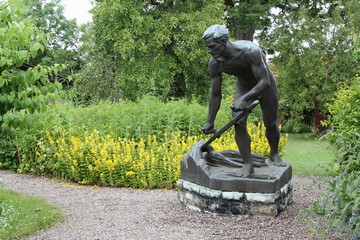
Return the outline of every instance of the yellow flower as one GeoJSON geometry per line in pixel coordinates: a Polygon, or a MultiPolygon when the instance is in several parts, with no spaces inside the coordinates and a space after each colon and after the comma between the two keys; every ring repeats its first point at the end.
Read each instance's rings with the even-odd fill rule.
{"type": "Polygon", "coordinates": [[[89,172],[92,172],[93,168],[93,166],[89,164],[88,167],[89,172]]]}
{"type": "Polygon", "coordinates": [[[115,165],[113,161],[109,160],[107,160],[106,163],[108,171],[111,172],[115,170],[115,165]]]}
{"type": "Polygon", "coordinates": [[[137,166],[140,171],[145,169],[144,163],[143,162],[139,162],[137,165],[137,166]]]}
{"type": "Polygon", "coordinates": [[[128,177],[133,177],[135,174],[135,172],[131,171],[127,171],[125,175],[128,177]]]}

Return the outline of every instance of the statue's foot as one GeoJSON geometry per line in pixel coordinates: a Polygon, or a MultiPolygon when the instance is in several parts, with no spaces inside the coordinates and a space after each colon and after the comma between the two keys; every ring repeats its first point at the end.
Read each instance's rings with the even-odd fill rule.
{"type": "Polygon", "coordinates": [[[275,155],[275,156],[270,157],[270,161],[265,161],[269,164],[267,165],[272,165],[280,167],[284,167],[287,166],[287,163],[284,161],[282,159],[279,155],[275,155]]]}
{"type": "Polygon", "coordinates": [[[245,178],[254,173],[254,169],[253,164],[244,164],[242,168],[240,170],[239,174],[237,174],[237,176],[245,178]]]}

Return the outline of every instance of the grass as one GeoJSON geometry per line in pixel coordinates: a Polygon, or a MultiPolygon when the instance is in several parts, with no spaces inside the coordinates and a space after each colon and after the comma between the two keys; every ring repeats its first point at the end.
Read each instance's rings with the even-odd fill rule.
{"type": "Polygon", "coordinates": [[[44,230],[57,223],[63,221],[63,216],[60,210],[50,205],[43,200],[36,197],[23,196],[9,189],[0,189],[0,239],[17,239],[34,234],[37,230],[44,230]]]}
{"type": "Polygon", "coordinates": [[[320,141],[311,133],[304,134],[289,134],[288,141],[284,150],[283,157],[284,160],[292,165],[293,175],[302,175],[327,176],[332,174],[331,167],[334,162],[335,158],[332,148],[328,143],[324,141],[320,141]]]}

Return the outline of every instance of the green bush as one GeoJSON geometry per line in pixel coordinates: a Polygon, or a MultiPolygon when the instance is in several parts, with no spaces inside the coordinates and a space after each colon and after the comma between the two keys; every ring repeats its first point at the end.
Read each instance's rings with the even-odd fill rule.
{"type": "Polygon", "coordinates": [[[339,91],[333,105],[328,106],[331,117],[323,124],[326,126],[332,126],[334,130],[329,132],[327,136],[334,145],[339,156],[338,161],[340,165],[340,171],[345,171],[349,172],[354,171],[360,171],[360,146],[359,142],[360,138],[360,77],[357,77],[349,88],[346,88],[339,91]]]}
{"type": "MultiPolygon", "coordinates": [[[[164,131],[162,140],[154,134],[138,140],[131,138],[116,138],[110,126],[107,132],[95,130],[89,131],[86,127],[73,128],[71,133],[65,129],[54,129],[50,132],[45,132],[46,136],[38,141],[35,149],[32,149],[33,155],[24,156],[18,169],[19,172],[28,172],[40,175],[47,175],[77,182],[81,184],[94,184],[102,186],[148,188],[173,188],[180,176],[180,161],[197,141],[204,139],[204,135],[192,136],[185,136],[179,133],[164,131]]],[[[254,152],[268,157],[270,153],[269,145],[266,139],[264,125],[248,124],[249,133],[253,141],[251,145],[254,152]]],[[[219,151],[237,148],[234,138],[234,132],[228,131],[217,140],[212,146],[219,151]]],[[[278,153],[281,154],[288,136],[281,136],[278,153]]]]}
{"type": "Polygon", "coordinates": [[[331,115],[330,119],[325,122],[325,124],[334,128],[327,136],[333,143],[337,154],[339,167],[338,176],[328,182],[328,187],[325,193],[314,205],[314,212],[320,216],[320,223],[319,227],[326,233],[331,233],[331,231],[341,231],[347,233],[351,238],[356,239],[360,238],[360,78],[357,76],[351,87],[338,91],[337,97],[329,108],[331,115]]]}
{"type": "MultiPolygon", "coordinates": [[[[104,102],[84,107],[63,103],[57,104],[43,112],[38,112],[28,115],[28,121],[32,123],[32,127],[21,131],[17,140],[18,150],[20,158],[19,172],[29,172],[42,175],[51,175],[59,178],[71,180],[84,184],[94,184],[110,186],[159,188],[164,187],[172,187],[176,182],[180,173],[180,160],[196,141],[208,138],[200,134],[201,125],[205,123],[207,115],[207,107],[196,103],[188,103],[183,100],[171,101],[164,103],[155,98],[146,97],[137,103],[131,102],[124,102],[113,104],[104,102]]],[[[255,124],[249,134],[254,134],[253,148],[263,154],[268,148],[263,125],[255,127],[255,124]]],[[[231,111],[226,101],[224,101],[217,118],[216,127],[223,127],[231,117],[231,111]]],[[[220,145],[227,139],[234,144],[233,148],[236,148],[233,133],[230,131],[215,143],[220,145]]],[[[285,138],[281,138],[281,149],[285,143],[285,138]]],[[[226,140],[225,149],[229,149],[230,145],[226,140]]],[[[255,123],[260,120],[252,116],[255,123]]],[[[249,128],[253,126],[249,124],[249,128]]]]}
{"type": "Polygon", "coordinates": [[[0,134],[2,137],[0,141],[0,169],[10,169],[14,170],[18,167],[18,162],[16,161],[17,153],[16,145],[15,136],[14,132],[9,130],[10,129],[4,129],[0,128],[0,134]]]}
{"type": "Polygon", "coordinates": [[[300,123],[295,120],[291,119],[287,120],[284,120],[283,123],[281,130],[282,132],[287,133],[306,133],[311,132],[311,126],[307,125],[304,123],[300,123]]]}
{"type": "MultiPolygon", "coordinates": [[[[98,131],[107,132],[109,127],[114,131],[116,137],[127,138],[133,138],[137,140],[141,138],[145,138],[149,135],[156,135],[161,139],[165,131],[169,132],[181,132],[187,135],[198,135],[201,131],[201,126],[205,123],[207,116],[207,107],[196,103],[189,103],[184,100],[169,101],[165,103],[156,98],[146,97],[136,103],[128,101],[112,104],[108,102],[103,102],[87,106],[74,106],[68,103],[56,105],[54,109],[48,110],[51,111],[43,114],[44,118],[48,115],[57,115],[60,126],[70,131],[75,126],[80,127],[84,126],[90,130],[97,129],[98,131]]],[[[216,123],[216,127],[221,127],[227,123],[231,116],[231,109],[224,105],[219,112],[216,123]]]]}
{"type": "Polygon", "coordinates": [[[327,189],[325,193],[314,203],[314,212],[319,217],[316,230],[319,234],[330,235],[334,232],[341,232],[352,239],[360,239],[360,189],[359,191],[360,181],[359,172],[352,171],[354,172],[340,174],[326,183],[327,189]]]}
{"type": "MultiPolygon", "coordinates": [[[[113,104],[104,102],[84,107],[80,106],[74,106],[68,103],[62,104],[57,104],[43,112],[37,112],[27,115],[27,120],[32,126],[17,132],[16,144],[17,148],[15,149],[23,159],[35,159],[35,150],[39,141],[46,138],[46,132],[60,132],[64,129],[70,134],[77,136],[79,135],[79,129],[86,129],[91,132],[94,130],[99,131],[102,136],[110,134],[115,138],[124,138],[137,140],[144,139],[151,135],[156,136],[159,141],[162,141],[165,133],[170,134],[179,132],[183,135],[191,136],[200,134],[201,125],[205,123],[207,114],[207,108],[196,103],[190,104],[183,100],[175,101],[164,103],[155,98],[147,97],[137,103],[131,102],[124,102],[113,104]]],[[[221,110],[218,115],[217,125],[222,126],[227,122],[230,117],[230,109],[226,111],[221,110]]],[[[6,154],[13,154],[13,152],[6,152],[6,154]]],[[[14,167],[18,167],[18,162],[14,167]]]]}
{"type": "MultiPolygon", "coordinates": [[[[159,141],[162,141],[165,133],[170,134],[179,132],[184,136],[193,136],[201,134],[201,126],[205,123],[207,116],[207,106],[203,106],[197,103],[189,103],[184,100],[179,100],[166,102],[162,102],[158,99],[150,97],[146,97],[136,103],[130,101],[113,104],[108,102],[104,102],[87,106],[75,106],[70,103],[60,103],[54,104],[42,112],[26,113],[27,127],[17,130],[14,139],[14,146],[16,146],[13,151],[5,151],[6,154],[17,154],[17,160],[13,167],[16,168],[22,159],[35,159],[35,154],[38,142],[46,138],[46,132],[60,132],[64,129],[71,134],[79,136],[79,129],[86,129],[91,132],[96,129],[103,135],[110,134],[115,138],[124,138],[137,140],[144,139],[151,135],[156,136],[159,141]]],[[[222,127],[231,119],[231,111],[227,101],[223,101],[222,105],[215,124],[218,129],[222,127]]],[[[260,108],[256,107],[249,120],[258,124],[259,120],[256,113],[260,108]]],[[[4,164],[5,169],[10,167],[4,164]]]]}

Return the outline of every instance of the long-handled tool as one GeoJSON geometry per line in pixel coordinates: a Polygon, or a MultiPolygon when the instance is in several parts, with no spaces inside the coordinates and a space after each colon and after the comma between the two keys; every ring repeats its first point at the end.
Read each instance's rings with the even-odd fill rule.
{"type": "Polygon", "coordinates": [[[203,152],[207,151],[207,148],[215,139],[220,137],[222,133],[223,133],[229,128],[232,126],[243,117],[250,112],[251,112],[252,109],[258,105],[259,101],[258,100],[254,100],[249,106],[239,114],[231,120],[223,127],[219,130],[217,131],[200,147],[201,151],[203,152]]]}

